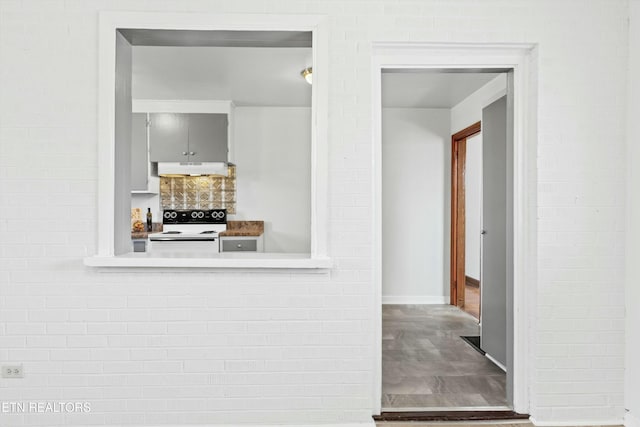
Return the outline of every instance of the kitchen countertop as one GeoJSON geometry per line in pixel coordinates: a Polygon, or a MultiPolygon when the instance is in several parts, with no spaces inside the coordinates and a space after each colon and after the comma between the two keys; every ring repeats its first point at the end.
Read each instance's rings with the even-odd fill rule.
{"type": "MultiPolygon", "coordinates": [[[[218,234],[221,236],[260,236],[264,234],[264,221],[228,221],[227,226],[227,230],[218,234]]],[[[143,232],[135,232],[131,231],[131,239],[147,239],[150,233],[145,231],[143,232]]],[[[162,232],[162,223],[153,223],[153,229],[152,233],[162,232]]]]}
{"type": "Polygon", "coordinates": [[[264,221],[227,221],[227,229],[219,234],[221,237],[230,236],[261,236],[264,232],[264,221]]]}
{"type": "MultiPolygon", "coordinates": [[[[152,232],[142,231],[144,232],[136,232],[132,231],[131,234],[131,239],[146,239],[148,238],[148,234],[153,233],[161,232],[163,229],[162,223],[155,223],[155,221],[152,225],[152,232]]],[[[146,223],[145,226],[146,228],[146,223]]]]}

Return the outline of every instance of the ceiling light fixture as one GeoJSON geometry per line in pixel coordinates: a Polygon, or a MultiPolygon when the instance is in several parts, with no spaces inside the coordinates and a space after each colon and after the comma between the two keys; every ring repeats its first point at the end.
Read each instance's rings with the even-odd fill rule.
{"type": "Polygon", "coordinates": [[[312,84],[312,76],[313,74],[312,67],[308,67],[301,71],[301,74],[307,82],[307,83],[312,84]]]}

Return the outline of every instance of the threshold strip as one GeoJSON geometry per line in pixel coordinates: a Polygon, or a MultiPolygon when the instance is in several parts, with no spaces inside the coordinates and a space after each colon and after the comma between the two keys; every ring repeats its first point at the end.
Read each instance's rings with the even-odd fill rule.
{"type": "Polygon", "coordinates": [[[372,416],[375,421],[394,421],[398,422],[407,421],[480,421],[505,420],[529,420],[529,414],[521,414],[508,410],[498,410],[496,411],[484,410],[478,411],[415,411],[393,412],[383,412],[379,415],[372,416]]]}

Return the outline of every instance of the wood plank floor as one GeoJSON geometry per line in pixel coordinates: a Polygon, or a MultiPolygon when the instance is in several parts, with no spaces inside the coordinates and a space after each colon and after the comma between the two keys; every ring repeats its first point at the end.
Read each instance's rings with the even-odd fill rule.
{"type": "Polygon", "coordinates": [[[382,377],[382,408],[389,410],[424,408],[506,407],[506,376],[504,372],[462,340],[460,335],[479,335],[479,328],[476,320],[456,307],[448,305],[383,305],[382,377]]]}
{"type": "Polygon", "coordinates": [[[479,287],[465,285],[465,300],[464,311],[470,314],[474,317],[479,320],[480,300],[480,291],[479,287]]]}

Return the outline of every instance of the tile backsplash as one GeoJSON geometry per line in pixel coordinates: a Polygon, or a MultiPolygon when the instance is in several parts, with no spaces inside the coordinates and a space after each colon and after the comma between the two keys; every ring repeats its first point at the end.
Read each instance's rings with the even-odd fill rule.
{"type": "Polygon", "coordinates": [[[235,165],[228,165],[228,177],[218,176],[207,176],[185,177],[181,176],[171,177],[160,177],[160,183],[161,203],[162,209],[209,209],[226,208],[228,214],[236,214],[236,169],[235,165]]]}

